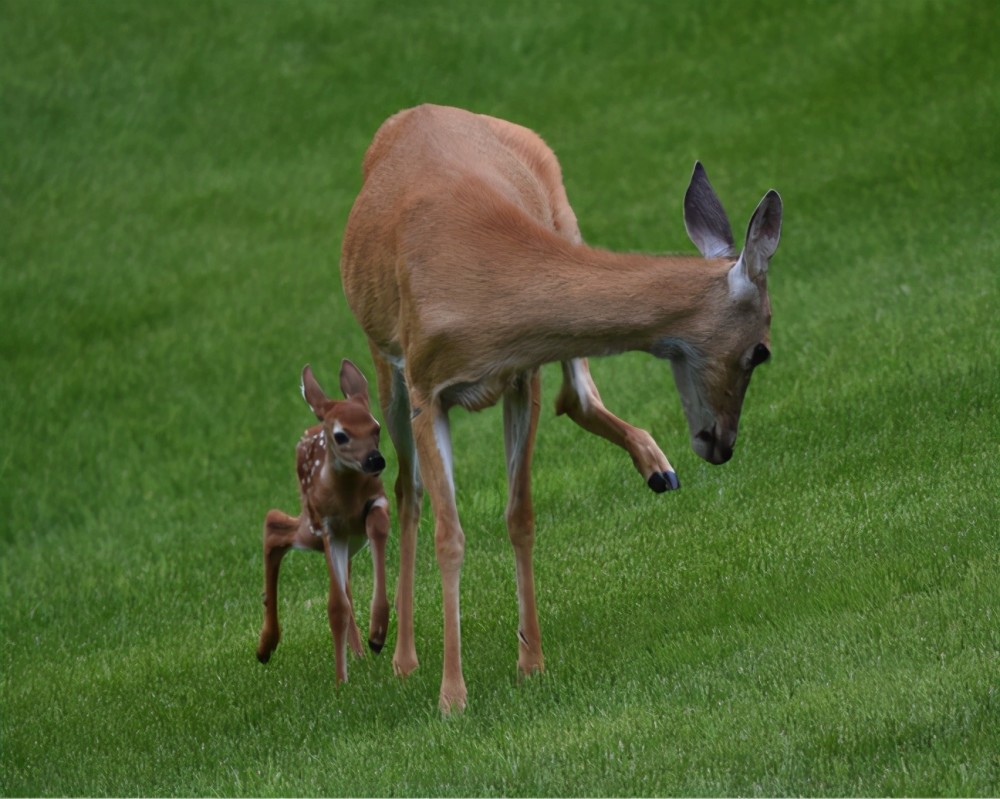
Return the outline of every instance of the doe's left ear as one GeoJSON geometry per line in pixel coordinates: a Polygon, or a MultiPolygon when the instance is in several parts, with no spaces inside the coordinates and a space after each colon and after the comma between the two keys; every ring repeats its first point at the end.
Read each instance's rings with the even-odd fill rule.
{"type": "Polygon", "coordinates": [[[758,205],[748,225],[745,247],[741,259],[745,264],[747,275],[751,280],[756,280],[766,274],[770,259],[776,250],[780,240],[782,217],[782,202],[779,194],[773,189],[767,192],[758,205]]]}
{"type": "Polygon", "coordinates": [[[349,359],[343,359],[340,373],[340,387],[346,398],[363,402],[365,405],[369,405],[368,383],[361,371],[349,359]]]}

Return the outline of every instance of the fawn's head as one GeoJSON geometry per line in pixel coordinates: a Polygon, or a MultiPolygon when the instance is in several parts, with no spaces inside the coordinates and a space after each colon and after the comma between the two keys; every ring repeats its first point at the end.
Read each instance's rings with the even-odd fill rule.
{"type": "Polygon", "coordinates": [[[685,226],[691,239],[705,258],[720,260],[727,269],[727,278],[723,296],[706,308],[700,334],[693,340],[672,340],[661,342],[661,353],[670,359],[690,431],[692,448],[702,458],[714,464],[724,463],[732,457],[744,397],[754,369],[770,357],[771,310],[766,281],[768,266],[780,239],[782,208],[780,196],[773,190],[766,192],[750,219],[743,251],[737,254],[728,218],[700,163],[696,163],[684,203],[685,226]]]}
{"type": "Polygon", "coordinates": [[[302,394],[309,406],[323,425],[330,461],[339,470],[347,469],[377,476],[385,467],[385,461],[379,450],[380,425],[370,413],[367,381],[361,372],[351,361],[344,359],[340,370],[340,386],[346,400],[333,400],[327,396],[316,380],[308,363],[303,369],[301,384],[302,394]]]}

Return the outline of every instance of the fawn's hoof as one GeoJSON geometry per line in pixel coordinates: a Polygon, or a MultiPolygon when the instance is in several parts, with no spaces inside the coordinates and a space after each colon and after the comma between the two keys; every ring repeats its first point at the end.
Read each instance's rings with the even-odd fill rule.
{"type": "Polygon", "coordinates": [[[261,632],[260,637],[256,651],[256,655],[259,662],[264,663],[268,662],[272,654],[277,647],[280,640],[280,632],[276,634],[265,631],[261,632]]]}
{"type": "Polygon", "coordinates": [[[369,647],[375,654],[379,654],[382,650],[384,646],[384,642],[379,642],[369,639],[368,643],[369,647]]]}

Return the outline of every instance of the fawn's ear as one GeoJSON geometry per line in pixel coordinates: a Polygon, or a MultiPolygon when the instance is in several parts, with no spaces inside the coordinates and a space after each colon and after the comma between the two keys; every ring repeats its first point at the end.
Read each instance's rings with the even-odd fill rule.
{"type": "Polygon", "coordinates": [[[349,359],[343,359],[340,374],[340,386],[342,391],[347,399],[360,401],[367,405],[369,404],[368,384],[366,379],[359,369],[349,359]]]}
{"type": "Polygon", "coordinates": [[[303,368],[301,380],[301,391],[305,400],[320,421],[324,420],[324,412],[330,401],[316,380],[309,364],[303,368]]]}

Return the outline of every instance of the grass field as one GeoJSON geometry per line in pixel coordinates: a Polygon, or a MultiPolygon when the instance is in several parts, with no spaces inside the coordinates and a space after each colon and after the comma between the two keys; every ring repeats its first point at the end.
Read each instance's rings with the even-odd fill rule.
{"type": "MultiPolygon", "coordinates": [[[[996,795],[1000,790],[1000,279],[1000,62],[993,51],[1000,14],[988,0],[715,3],[255,1],[75,2],[4,0],[0,5],[0,602],[0,792],[4,795],[996,795]],[[462,105],[536,128],[559,154],[585,238],[612,249],[694,252],[681,222],[682,195],[695,158],[703,160],[740,236],[757,200],[771,186],[785,199],[784,238],[771,266],[774,359],[750,387],[735,459],[711,468],[693,455],[668,366],[635,354],[592,364],[607,405],[654,434],[681,475],[681,492],[651,494],[623,454],[550,413],[559,375],[546,367],[543,417],[535,463],[536,567],[547,674],[518,685],[513,565],[502,517],[505,494],[500,413],[453,414],[459,503],[469,541],[463,576],[463,639],[470,711],[443,721],[435,707],[441,667],[440,591],[427,512],[421,526],[416,603],[419,670],[403,683],[391,675],[394,620],[385,654],[352,664],[350,684],[334,689],[322,559],[292,554],[283,577],[284,641],[266,668],[253,657],[261,616],[260,524],[268,507],[296,508],[292,447],[310,419],[296,383],[307,360],[328,385],[345,355],[372,375],[364,337],[344,305],[337,268],[340,239],[370,135],[390,112],[424,101],[462,105]]],[[[371,565],[357,560],[354,595],[369,596],[371,565]]]]}

